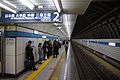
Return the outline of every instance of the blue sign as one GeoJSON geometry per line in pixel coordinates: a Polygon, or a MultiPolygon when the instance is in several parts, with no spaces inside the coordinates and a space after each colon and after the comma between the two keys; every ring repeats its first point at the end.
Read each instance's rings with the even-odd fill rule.
{"type": "Polygon", "coordinates": [[[24,22],[62,22],[62,15],[58,12],[22,12],[20,13],[15,14],[13,13],[2,13],[2,16],[0,18],[0,22],[7,23],[11,23],[11,22],[15,23],[24,22]]]}

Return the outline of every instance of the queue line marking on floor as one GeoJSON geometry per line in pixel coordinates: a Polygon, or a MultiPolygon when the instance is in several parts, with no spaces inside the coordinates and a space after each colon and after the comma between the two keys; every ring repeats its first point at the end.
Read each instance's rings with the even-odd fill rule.
{"type": "Polygon", "coordinates": [[[52,60],[53,56],[51,56],[51,57],[44,62],[44,63],[39,66],[38,70],[33,72],[30,76],[29,76],[24,80],[33,80],[37,75],[38,74],[43,70],[48,63],[52,60]]]}

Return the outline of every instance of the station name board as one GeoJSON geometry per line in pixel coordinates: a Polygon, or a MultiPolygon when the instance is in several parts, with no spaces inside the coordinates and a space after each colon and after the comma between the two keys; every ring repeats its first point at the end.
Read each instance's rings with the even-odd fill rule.
{"type": "Polygon", "coordinates": [[[18,22],[16,23],[21,22],[62,22],[62,15],[58,12],[23,12],[15,14],[13,13],[2,13],[2,17],[1,15],[0,20],[2,22],[18,22]]]}

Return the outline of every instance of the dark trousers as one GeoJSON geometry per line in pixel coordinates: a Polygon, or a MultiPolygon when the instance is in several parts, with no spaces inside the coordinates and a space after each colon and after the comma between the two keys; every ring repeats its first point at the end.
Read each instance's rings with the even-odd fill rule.
{"type": "Polygon", "coordinates": [[[48,51],[47,53],[47,59],[49,59],[49,57],[50,53],[48,51]]]}
{"type": "Polygon", "coordinates": [[[43,53],[44,51],[43,59],[44,57],[44,61],[46,56],[46,51],[44,49],[43,53]]]}
{"type": "Polygon", "coordinates": [[[31,68],[35,69],[35,66],[34,57],[31,61],[31,68]]]}
{"type": "Polygon", "coordinates": [[[25,68],[26,70],[35,69],[34,57],[30,58],[27,58],[25,62],[25,68]]]}
{"type": "Polygon", "coordinates": [[[67,54],[68,48],[69,47],[65,47],[66,54],[67,54]]]}
{"type": "Polygon", "coordinates": [[[58,50],[54,50],[53,58],[54,57],[58,58],[57,57],[59,53],[58,50]]]}
{"type": "Polygon", "coordinates": [[[43,54],[39,53],[39,63],[41,63],[42,59],[41,57],[42,55],[43,54]]]}

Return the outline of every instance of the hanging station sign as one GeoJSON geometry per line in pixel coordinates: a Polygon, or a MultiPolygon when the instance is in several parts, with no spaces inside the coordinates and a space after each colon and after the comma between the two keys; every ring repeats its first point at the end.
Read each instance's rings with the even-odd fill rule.
{"type": "Polygon", "coordinates": [[[0,17],[0,21],[4,23],[8,23],[15,22],[13,23],[26,22],[62,22],[62,14],[61,14],[58,12],[23,12],[15,14],[13,13],[2,13],[2,16],[0,17]]]}

